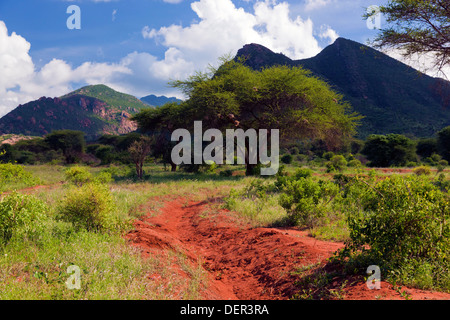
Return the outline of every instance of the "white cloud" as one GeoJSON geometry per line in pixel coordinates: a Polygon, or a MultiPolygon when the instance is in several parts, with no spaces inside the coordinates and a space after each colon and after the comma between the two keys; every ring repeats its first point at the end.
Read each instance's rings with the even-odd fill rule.
{"type": "MultiPolygon", "coordinates": [[[[253,12],[247,12],[242,8],[237,8],[231,0],[199,0],[191,4],[191,8],[199,18],[199,22],[194,22],[188,26],[172,25],[158,29],[152,29],[147,26],[142,29],[143,38],[155,40],[168,48],[168,53],[177,52],[178,62],[184,61],[180,67],[184,67],[186,72],[194,64],[196,68],[202,70],[209,64],[216,61],[219,57],[229,53],[233,54],[244,45],[250,43],[257,43],[263,45],[276,52],[281,52],[293,59],[307,58],[319,53],[321,49],[314,35],[314,25],[311,19],[303,19],[299,16],[292,18],[288,2],[267,1],[256,1],[253,7],[253,12]]],[[[337,34],[329,27],[324,37],[332,38],[337,34]]],[[[159,62],[159,65],[171,63],[166,54],[166,59],[159,62]]]]}
{"type": "Polygon", "coordinates": [[[72,89],[71,84],[75,82],[81,82],[90,84],[103,83],[110,81],[120,75],[127,75],[133,72],[124,65],[118,64],[94,63],[86,62],[76,68],[72,68],[67,62],[58,59],[54,59],[45,65],[39,70],[36,69],[29,52],[31,45],[22,37],[13,32],[10,36],[4,22],[0,20],[0,75],[0,117],[6,114],[18,105],[40,97],[44,95],[49,96],[59,96],[67,93],[72,89]]]}
{"type": "MultiPolygon", "coordinates": [[[[185,79],[196,71],[203,70],[210,64],[215,64],[222,55],[233,54],[244,45],[250,43],[259,43],[276,52],[281,52],[293,59],[307,58],[316,55],[321,49],[315,36],[333,41],[337,36],[336,32],[328,26],[316,28],[311,19],[303,19],[299,16],[293,16],[289,3],[272,0],[261,0],[255,1],[252,12],[236,7],[231,0],[199,0],[191,4],[192,9],[199,18],[188,26],[172,25],[154,29],[147,27],[142,28],[142,37],[158,42],[166,48],[164,57],[160,58],[145,52],[132,52],[116,63],[99,63],[87,62],[75,67],[60,59],[54,59],[39,69],[36,68],[29,54],[31,44],[22,37],[13,33],[9,35],[5,24],[0,20],[0,97],[0,117],[18,105],[43,96],[59,96],[78,88],[80,84],[93,84],[102,83],[116,90],[132,94],[139,97],[152,93],[170,95],[182,98],[177,90],[168,86],[169,80],[185,79]]],[[[177,0],[166,0],[166,2],[180,2],[177,0]]]]}
{"type": "Polygon", "coordinates": [[[322,30],[320,34],[319,35],[320,38],[325,39],[329,39],[329,44],[331,44],[335,42],[335,40],[339,38],[339,36],[336,31],[332,29],[328,26],[322,26],[322,30]]]}
{"type": "Polygon", "coordinates": [[[163,0],[164,2],[172,4],[177,4],[182,2],[184,0],[163,0]]]}

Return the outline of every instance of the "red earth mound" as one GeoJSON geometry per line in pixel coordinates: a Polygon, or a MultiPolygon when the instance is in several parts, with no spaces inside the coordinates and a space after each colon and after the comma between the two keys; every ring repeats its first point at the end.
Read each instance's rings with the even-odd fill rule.
{"type": "Polygon", "coordinates": [[[327,263],[327,259],[337,250],[343,247],[343,243],[337,243],[320,241],[308,236],[306,232],[290,228],[254,228],[236,221],[224,210],[214,210],[213,215],[207,202],[189,202],[183,199],[166,202],[160,213],[154,217],[149,215],[135,222],[135,229],[126,236],[133,244],[141,248],[144,255],[155,254],[164,250],[174,250],[183,253],[194,262],[203,261],[203,267],[208,273],[209,279],[208,292],[204,299],[221,300],[285,300],[293,297],[302,298],[360,300],[383,299],[450,299],[450,294],[413,289],[397,288],[386,282],[382,282],[380,290],[369,290],[362,276],[343,276],[327,263]],[[320,285],[321,281],[326,281],[326,285],[320,285]]]}

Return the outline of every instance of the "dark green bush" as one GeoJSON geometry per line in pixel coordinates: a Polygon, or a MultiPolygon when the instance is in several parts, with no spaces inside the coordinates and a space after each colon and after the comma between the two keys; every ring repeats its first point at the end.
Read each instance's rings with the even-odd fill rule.
{"type": "Polygon", "coordinates": [[[281,157],[281,162],[285,164],[291,164],[293,160],[293,156],[290,154],[286,154],[281,157]]]}

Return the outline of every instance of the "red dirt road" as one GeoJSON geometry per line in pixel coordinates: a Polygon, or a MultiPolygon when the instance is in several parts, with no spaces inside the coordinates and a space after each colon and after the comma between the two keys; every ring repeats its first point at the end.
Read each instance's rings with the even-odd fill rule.
{"type": "Polygon", "coordinates": [[[293,229],[255,228],[238,223],[223,211],[212,211],[207,202],[187,202],[183,199],[167,202],[156,217],[147,216],[135,222],[135,229],[126,236],[133,244],[141,248],[144,255],[153,254],[169,249],[181,252],[194,262],[203,260],[203,267],[208,273],[208,290],[204,299],[221,300],[272,300],[289,299],[296,293],[319,299],[369,300],[374,299],[426,299],[450,300],[450,294],[412,289],[395,290],[389,283],[381,282],[381,290],[369,290],[362,277],[345,278],[337,276],[329,280],[326,288],[315,286],[319,278],[315,277],[332,271],[326,264],[326,260],[337,250],[343,247],[342,243],[325,242],[309,237],[307,233],[293,229]]]}

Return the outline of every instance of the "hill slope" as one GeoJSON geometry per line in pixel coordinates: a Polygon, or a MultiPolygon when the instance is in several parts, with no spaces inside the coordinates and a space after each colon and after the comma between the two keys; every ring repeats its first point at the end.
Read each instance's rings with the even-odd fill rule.
{"type": "Polygon", "coordinates": [[[154,107],[161,106],[167,103],[172,102],[177,102],[177,103],[181,102],[181,100],[174,97],[159,96],[153,95],[147,95],[149,96],[142,97],[140,100],[147,104],[147,105],[154,106],[154,107]]]}
{"type": "Polygon", "coordinates": [[[82,88],[58,98],[41,97],[40,99],[19,106],[0,119],[0,134],[19,134],[37,136],[42,136],[56,130],[67,129],[85,131],[87,140],[92,140],[103,134],[124,134],[136,130],[136,124],[128,119],[143,108],[148,108],[148,106],[135,97],[118,92],[104,85],[97,85],[82,88]]]}
{"type": "Polygon", "coordinates": [[[339,38],[315,57],[302,60],[292,60],[281,54],[277,54],[260,45],[254,44],[247,45],[240,49],[236,57],[246,57],[245,64],[257,70],[263,67],[277,65],[301,66],[312,71],[314,75],[326,81],[337,91],[344,95],[345,99],[350,102],[354,110],[365,117],[359,130],[359,136],[363,138],[372,133],[382,134],[393,133],[401,133],[409,136],[424,137],[431,136],[437,131],[450,124],[450,87],[449,82],[428,76],[380,52],[359,43],[343,38],[339,38]]]}

